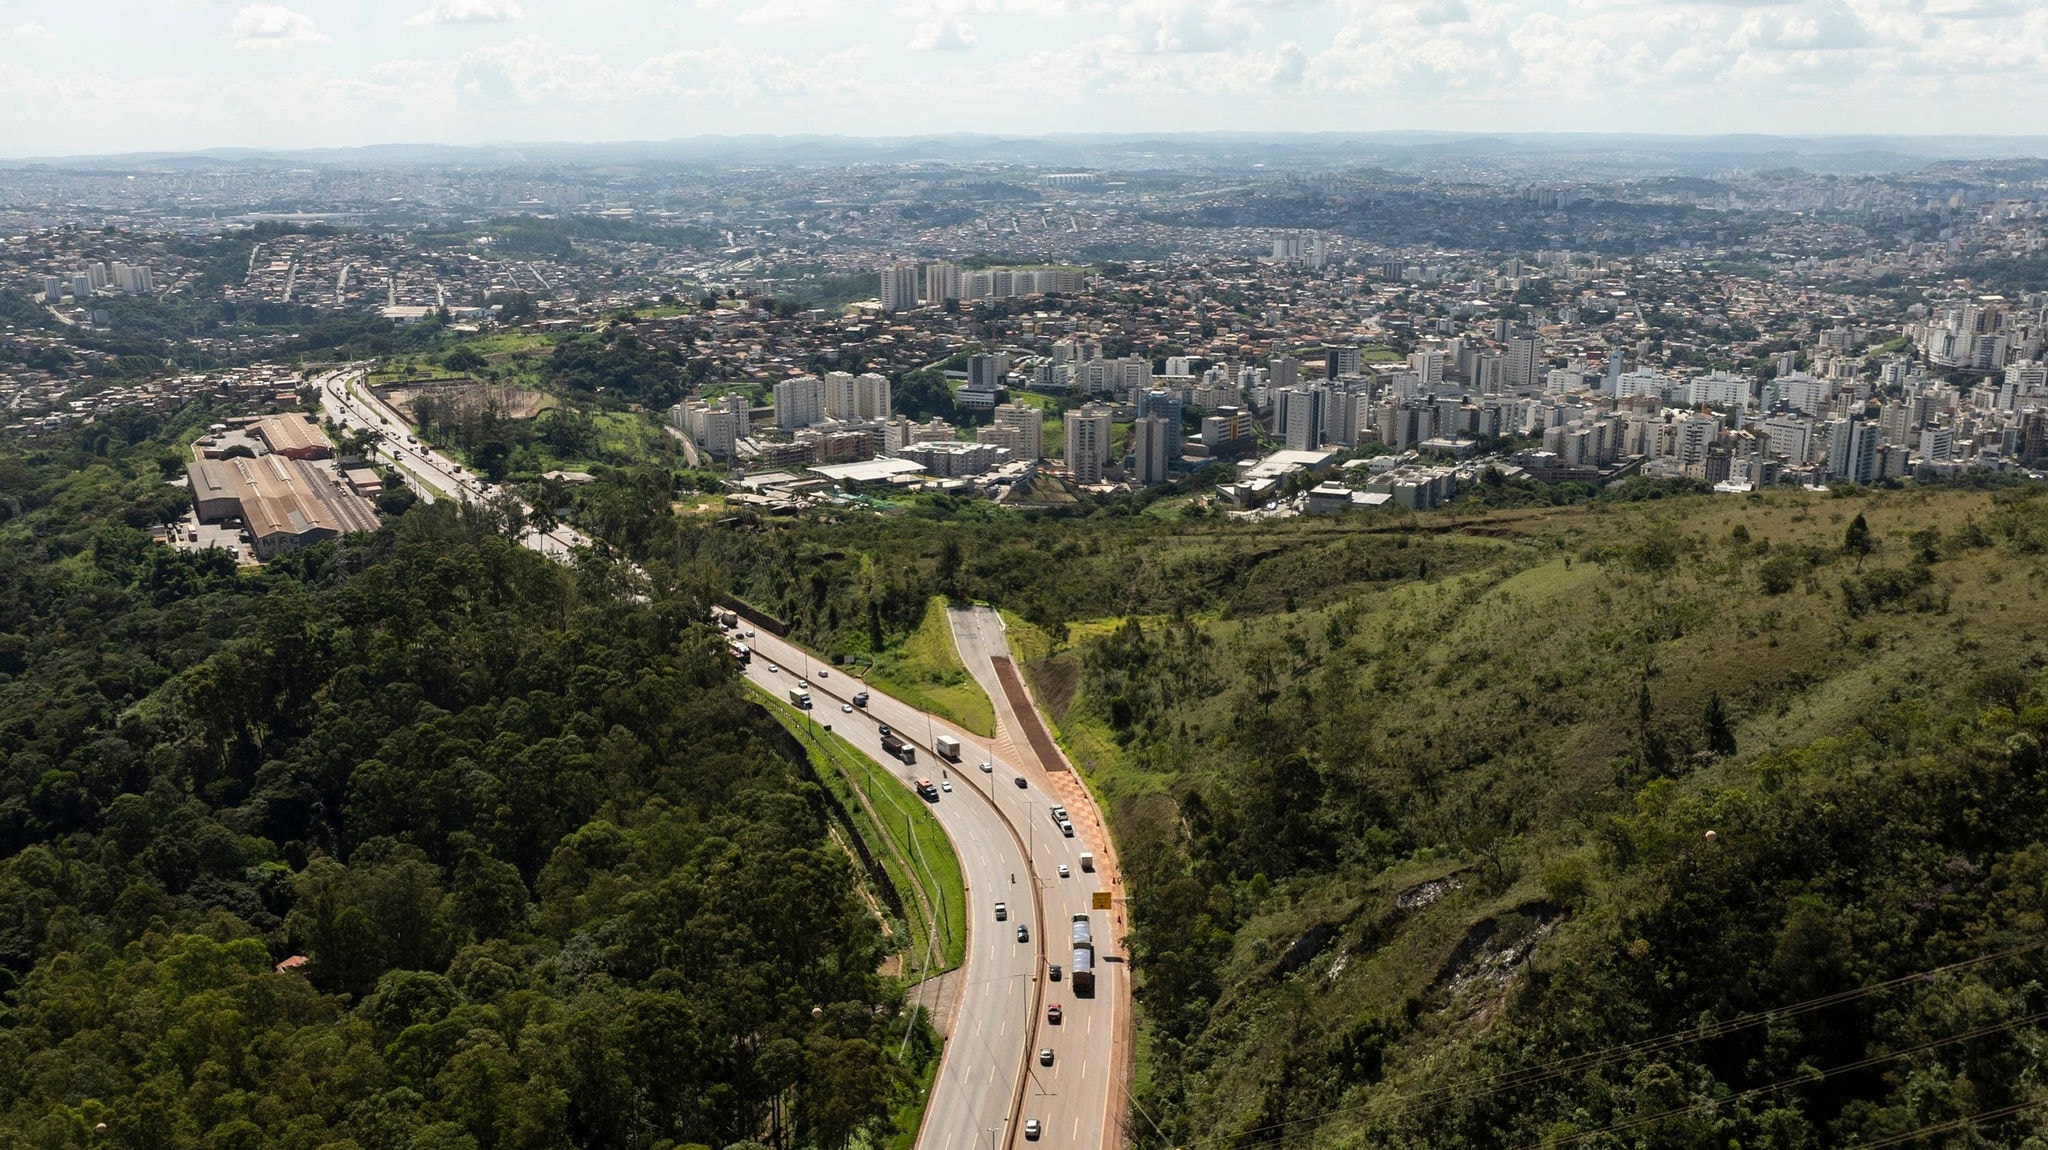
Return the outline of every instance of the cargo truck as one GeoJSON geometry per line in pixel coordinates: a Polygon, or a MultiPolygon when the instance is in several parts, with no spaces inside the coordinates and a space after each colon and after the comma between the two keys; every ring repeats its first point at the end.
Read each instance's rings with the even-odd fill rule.
{"type": "Polygon", "coordinates": [[[792,686],[788,691],[789,700],[792,705],[802,709],[810,709],[812,705],[810,694],[807,690],[792,686]]]}
{"type": "Polygon", "coordinates": [[[933,746],[938,755],[952,762],[959,762],[961,755],[961,745],[957,739],[949,735],[937,735],[934,740],[933,746]]]}
{"type": "Polygon", "coordinates": [[[929,802],[937,802],[939,798],[939,791],[928,778],[920,777],[915,780],[915,790],[918,795],[929,802]]]}
{"type": "Polygon", "coordinates": [[[1089,916],[1085,913],[1073,914],[1071,928],[1072,950],[1069,968],[1069,980],[1073,992],[1079,997],[1092,997],[1094,993],[1095,976],[1094,972],[1095,954],[1090,925],[1089,916]]]}
{"type": "Polygon", "coordinates": [[[1081,852],[1079,857],[1081,868],[1084,872],[1093,872],[1095,868],[1094,864],[1095,860],[1092,852],[1081,852]]]}
{"type": "Polygon", "coordinates": [[[915,762],[915,752],[913,748],[892,732],[881,735],[881,746],[886,753],[908,764],[915,762]]]}

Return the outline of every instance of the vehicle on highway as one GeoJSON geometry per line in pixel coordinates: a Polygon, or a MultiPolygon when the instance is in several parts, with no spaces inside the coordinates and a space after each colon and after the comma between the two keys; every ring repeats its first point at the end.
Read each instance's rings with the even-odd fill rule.
{"type": "Polygon", "coordinates": [[[825,668],[819,668],[816,672],[816,677],[823,679],[829,677],[829,670],[825,668]]]}
{"type": "Polygon", "coordinates": [[[868,702],[868,693],[864,691],[859,691],[853,696],[851,701],[853,706],[865,708],[868,702]]]}
{"type": "Polygon", "coordinates": [[[812,706],[812,701],[808,691],[795,687],[788,689],[788,697],[791,704],[801,709],[809,710],[812,706]]]}
{"type": "Polygon", "coordinates": [[[915,751],[913,747],[892,733],[884,733],[881,738],[881,745],[884,752],[907,764],[915,763],[915,751]]]}
{"type": "Polygon", "coordinates": [[[919,796],[930,802],[936,802],[938,798],[938,792],[928,778],[920,777],[915,780],[914,789],[919,796]]]}
{"type": "Polygon", "coordinates": [[[996,902],[993,907],[996,921],[1005,921],[1008,917],[1008,910],[1006,902],[996,902]]]}
{"type": "Polygon", "coordinates": [[[746,637],[751,639],[757,635],[754,629],[747,629],[745,632],[746,637]]]}
{"type": "Polygon", "coordinates": [[[984,773],[992,773],[993,769],[993,764],[987,760],[979,764],[979,769],[984,773]]]}
{"type": "Polygon", "coordinates": [[[938,755],[948,760],[955,762],[959,761],[961,753],[960,742],[951,735],[937,735],[933,741],[934,749],[938,755]]]}
{"type": "Polygon", "coordinates": [[[1082,852],[1080,855],[1080,862],[1082,870],[1088,872],[1094,872],[1094,855],[1090,852],[1082,852]]]}
{"type": "Polygon", "coordinates": [[[808,681],[800,678],[797,685],[803,689],[808,690],[810,685],[808,681]]]}
{"type": "Polygon", "coordinates": [[[1058,825],[1064,837],[1071,838],[1075,837],[1075,833],[1073,825],[1070,821],[1065,820],[1061,820],[1058,825]]]}
{"type": "Polygon", "coordinates": [[[942,790],[947,793],[951,793],[953,789],[949,780],[942,780],[941,785],[942,790]]]}
{"type": "Polygon", "coordinates": [[[1016,930],[1016,935],[1018,943],[1026,943],[1030,941],[1030,936],[1028,924],[1019,924],[1016,930]]]}
{"type": "Polygon", "coordinates": [[[1070,871],[1067,864],[1059,864],[1058,868],[1058,874],[1060,878],[1066,878],[1070,877],[1070,871]]]}
{"type": "Polygon", "coordinates": [[[1063,805],[1055,804],[1049,808],[1049,814],[1053,822],[1057,824],[1068,820],[1068,815],[1066,810],[1063,805]]]}
{"type": "Polygon", "coordinates": [[[779,667],[771,661],[766,668],[769,674],[774,674],[779,672],[779,667]]]}
{"type": "Polygon", "coordinates": [[[893,732],[891,727],[885,723],[878,724],[877,731],[878,736],[885,738],[890,736],[893,732]]]}
{"type": "Polygon", "coordinates": [[[1040,1121],[1036,1118],[1025,1121],[1025,1136],[1027,1140],[1037,1141],[1040,1137],[1041,1129],[1040,1121]]]}
{"type": "Polygon", "coordinates": [[[1051,1066],[1054,1062],[1054,1051],[1050,1048],[1042,1048],[1039,1052],[1039,1061],[1042,1066],[1051,1066]]]}
{"type": "Polygon", "coordinates": [[[1056,1025],[1061,1023],[1063,1018],[1062,1006],[1058,1003],[1052,1003],[1047,1006],[1046,1010],[1048,1023],[1056,1025]]]}
{"type": "Polygon", "coordinates": [[[1055,963],[1048,966],[1048,976],[1050,980],[1056,982],[1060,980],[1062,968],[1059,964],[1055,963]]]}
{"type": "Polygon", "coordinates": [[[1014,782],[1017,787],[1021,789],[1029,787],[1026,778],[1020,775],[1014,778],[1014,782]]]}
{"type": "Polygon", "coordinates": [[[850,713],[854,710],[850,704],[842,704],[841,709],[842,713],[850,713]]]}
{"type": "Polygon", "coordinates": [[[1095,951],[1088,913],[1074,913],[1071,922],[1072,950],[1070,968],[1072,972],[1071,985],[1076,994],[1085,997],[1093,996],[1095,983],[1095,951]]]}

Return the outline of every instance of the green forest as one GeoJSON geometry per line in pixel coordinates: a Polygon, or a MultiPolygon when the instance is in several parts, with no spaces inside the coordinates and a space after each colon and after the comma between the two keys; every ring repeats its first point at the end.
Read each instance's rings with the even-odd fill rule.
{"type": "Polygon", "coordinates": [[[439,506],[419,506],[383,527],[243,572],[221,554],[154,547],[141,529],[182,500],[172,442],[197,412],[166,428],[141,420],[0,452],[0,1084],[0,1146],[265,1147],[843,1146],[886,1139],[935,1042],[921,1018],[901,1017],[902,988],[876,974],[887,945],[800,748],[741,692],[699,586],[672,580],[632,586],[604,563],[561,567],[439,506]]]}

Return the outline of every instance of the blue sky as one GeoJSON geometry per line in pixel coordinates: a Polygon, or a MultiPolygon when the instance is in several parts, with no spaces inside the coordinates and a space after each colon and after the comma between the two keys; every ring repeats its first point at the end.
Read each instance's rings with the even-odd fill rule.
{"type": "Polygon", "coordinates": [[[0,155],[26,155],[208,147],[633,140],[751,132],[886,135],[957,131],[1384,130],[2037,134],[2048,125],[2048,0],[947,0],[403,0],[242,2],[201,0],[0,0],[0,155]]]}

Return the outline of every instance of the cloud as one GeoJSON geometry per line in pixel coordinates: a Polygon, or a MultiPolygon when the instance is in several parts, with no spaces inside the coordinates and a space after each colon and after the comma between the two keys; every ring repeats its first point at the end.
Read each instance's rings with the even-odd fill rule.
{"type": "Polygon", "coordinates": [[[279,5],[255,2],[240,9],[230,21],[230,32],[235,38],[235,48],[242,50],[272,50],[296,48],[328,43],[331,38],[320,32],[311,17],[279,5]]]}
{"type": "Polygon", "coordinates": [[[792,27],[824,23],[843,15],[849,9],[849,0],[749,0],[736,6],[733,0],[696,0],[699,11],[728,15],[739,24],[785,26],[792,27]]]}
{"type": "Polygon", "coordinates": [[[32,21],[17,25],[8,31],[6,35],[8,39],[19,40],[48,40],[55,39],[55,34],[46,27],[38,23],[32,21]]]}
{"type": "Polygon", "coordinates": [[[1221,52],[1241,45],[1259,27],[1243,4],[1227,0],[1130,0],[1118,14],[1122,25],[1138,35],[1140,51],[1168,53],[1192,52],[1197,53],[1221,52]]]}
{"type": "Polygon", "coordinates": [[[436,0],[428,8],[408,18],[404,23],[411,27],[452,24],[501,23],[523,20],[525,14],[515,0],[436,0]]]}
{"type": "Polygon", "coordinates": [[[940,19],[919,23],[907,47],[912,50],[921,51],[950,50],[954,51],[971,50],[977,46],[978,40],[972,25],[963,20],[953,19],[940,19]]]}
{"type": "Polygon", "coordinates": [[[1295,88],[1301,85],[1305,77],[1308,61],[1308,54],[1299,44],[1289,41],[1281,44],[1275,52],[1270,82],[1275,87],[1295,88]]]}

